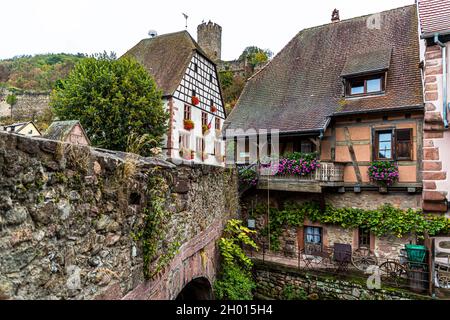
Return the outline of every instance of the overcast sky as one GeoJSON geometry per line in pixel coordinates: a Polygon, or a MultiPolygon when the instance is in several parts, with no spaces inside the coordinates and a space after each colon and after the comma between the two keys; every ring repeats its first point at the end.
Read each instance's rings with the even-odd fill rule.
{"type": "Polygon", "coordinates": [[[92,53],[106,51],[113,51],[120,55],[136,44],[140,40],[147,37],[148,30],[153,29],[160,34],[182,30],[186,27],[182,12],[188,14],[188,31],[196,39],[196,26],[204,20],[216,22],[222,26],[222,60],[236,59],[245,47],[251,45],[269,49],[276,54],[301,29],[330,22],[332,10],[336,8],[340,10],[341,20],[415,3],[414,0],[316,0],[312,1],[294,0],[279,0],[273,1],[259,0],[133,0],[1,0],[0,35],[0,59],[8,58],[18,55],[44,53],[92,53]]]}

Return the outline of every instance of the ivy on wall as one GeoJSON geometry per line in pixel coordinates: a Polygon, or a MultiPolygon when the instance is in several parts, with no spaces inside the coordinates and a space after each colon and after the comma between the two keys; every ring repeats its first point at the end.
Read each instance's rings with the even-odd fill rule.
{"type": "MultiPolygon", "coordinates": [[[[313,222],[336,225],[346,229],[362,228],[369,230],[377,236],[392,235],[399,237],[409,234],[415,234],[419,237],[423,237],[426,231],[431,236],[441,233],[446,233],[450,231],[450,219],[442,216],[425,215],[421,210],[408,209],[404,210],[396,208],[389,204],[384,205],[375,210],[369,210],[354,208],[335,208],[331,205],[327,205],[325,210],[321,210],[319,204],[312,202],[301,204],[286,202],[281,210],[273,207],[269,207],[270,223],[261,230],[262,236],[268,236],[270,226],[270,238],[272,250],[279,250],[280,244],[279,237],[281,236],[284,226],[299,227],[303,225],[306,218],[313,222]]],[[[267,206],[260,205],[256,209],[256,214],[267,215],[267,206]]]]}
{"type": "Polygon", "coordinates": [[[252,291],[256,288],[251,272],[253,265],[251,260],[245,253],[243,249],[243,244],[258,249],[257,244],[249,237],[256,232],[243,226],[242,221],[233,219],[228,221],[224,231],[224,235],[219,241],[219,248],[221,256],[221,269],[218,278],[214,284],[215,293],[217,298],[221,300],[251,300],[253,297],[252,291]]]}
{"type": "Polygon", "coordinates": [[[160,272],[172,259],[177,253],[181,243],[177,240],[171,243],[165,243],[169,229],[169,224],[170,212],[166,209],[167,195],[169,187],[165,179],[160,175],[154,173],[159,169],[155,168],[149,176],[147,190],[148,201],[147,206],[144,210],[144,227],[138,232],[134,234],[135,241],[141,241],[142,247],[144,278],[150,279],[160,272]]]}

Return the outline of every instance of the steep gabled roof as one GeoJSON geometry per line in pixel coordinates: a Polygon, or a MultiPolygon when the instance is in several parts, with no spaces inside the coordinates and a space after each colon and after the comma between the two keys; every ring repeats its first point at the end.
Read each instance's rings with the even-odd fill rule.
{"type": "Polygon", "coordinates": [[[138,44],[128,51],[124,56],[132,56],[145,67],[148,72],[153,76],[158,86],[163,92],[164,96],[172,95],[176,90],[179,85],[192,58],[195,51],[197,51],[212,63],[214,64],[207,56],[194,39],[190,35],[187,31],[183,31],[163,35],[141,40],[138,44]]]}
{"type": "Polygon", "coordinates": [[[422,34],[426,36],[438,32],[446,32],[450,31],[450,0],[418,0],[418,7],[422,34]]]}
{"type": "Polygon", "coordinates": [[[295,132],[316,131],[322,129],[333,114],[340,112],[364,112],[376,110],[387,111],[400,108],[423,107],[422,86],[419,65],[419,44],[416,6],[412,5],[387,11],[374,15],[360,17],[302,30],[297,34],[267,66],[248,81],[236,106],[227,119],[225,129],[278,129],[282,132],[295,132]],[[388,65],[386,91],[383,95],[370,97],[346,99],[343,95],[342,73],[347,60],[359,56],[382,57],[364,65],[364,60],[358,58],[357,70],[364,70],[379,66],[388,65]],[[381,50],[390,54],[375,54],[381,50]],[[387,65],[386,57],[391,57],[387,65]],[[370,23],[375,18],[376,24],[370,23]]]}
{"type": "Polygon", "coordinates": [[[84,134],[87,140],[89,141],[89,139],[86,133],[78,120],[70,120],[66,121],[55,121],[51,123],[51,124],[44,134],[43,137],[51,140],[61,141],[65,141],[67,137],[71,132],[76,125],[80,125],[80,127],[84,134]]]}
{"type": "Polygon", "coordinates": [[[6,131],[10,128],[11,132],[18,132],[25,128],[28,124],[32,124],[38,133],[41,134],[39,130],[36,126],[33,121],[30,121],[26,122],[14,123],[12,124],[3,126],[3,130],[6,131]]]}

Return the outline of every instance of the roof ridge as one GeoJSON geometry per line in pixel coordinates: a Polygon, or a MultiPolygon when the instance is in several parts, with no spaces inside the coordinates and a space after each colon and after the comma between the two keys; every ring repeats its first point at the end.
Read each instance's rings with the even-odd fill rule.
{"type": "Polygon", "coordinates": [[[384,13],[398,10],[403,9],[409,7],[415,7],[415,4],[409,4],[411,5],[407,5],[399,7],[381,11],[367,14],[359,16],[353,17],[338,21],[334,22],[330,22],[323,24],[302,29],[301,31],[305,31],[313,29],[318,28],[340,24],[349,22],[353,20],[359,19],[371,16],[376,14],[380,14],[384,13]]]}

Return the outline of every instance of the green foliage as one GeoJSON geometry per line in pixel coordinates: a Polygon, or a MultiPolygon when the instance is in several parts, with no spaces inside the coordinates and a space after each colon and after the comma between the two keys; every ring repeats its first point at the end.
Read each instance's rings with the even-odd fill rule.
{"type": "Polygon", "coordinates": [[[154,147],[158,142],[153,139],[152,138],[149,134],[144,134],[140,136],[134,132],[130,133],[127,138],[126,148],[126,152],[137,154],[145,156],[149,156],[153,155],[152,150],[154,147]]]}
{"type": "Polygon", "coordinates": [[[262,49],[255,46],[248,46],[243,52],[239,58],[239,60],[247,60],[253,68],[259,64],[265,63],[266,62],[271,58],[273,54],[270,50],[266,49],[262,49]]]}
{"type": "Polygon", "coordinates": [[[152,141],[152,147],[158,147],[166,131],[168,116],[164,109],[161,97],[161,92],[157,89],[155,81],[138,62],[131,58],[122,58],[117,60],[105,54],[95,57],[87,58],[78,63],[68,77],[52,92],[51,105],[56,116],[61,120],[79,120],[86,131],[93,145],[114,150],[125,151],[129,145],[126,137],[132,133],[138,136],[148,135],[147,141],[152,141]]]}
{"type": "Polygon", "coordinates": [[[231,71],[223,71],[219,73],[219,78],[221,86],[223,97],[226,107],[227,114],[228,112],[229,114],[237,102],[238,99],[245,85],[245,81],[242,77],[238,75],[234,76],[231,71]]]}
{"type": "Polygon", "coordinates": [[[253,265],[252,261],[246,255],[241,246],[245,245],[258,249],[257,244],[249,237],[256,232],[243,226],[241,220],[229,220],[224,231],[224,236],[219,241],[219,248],[221,255],[221,271],[217,280],[214,284],[217,299],[226,300],[250,300],[252,297],[252,291],[255,287],[251,272],[253,265]]]}
{"type": "MultiPolygon", "coordinates": [[[[376,210],[367,210],[355,208],[335,208],[329,204],[322,211],[317,203],[310,202],[303,204],[298,204],[287,202],[282,209],[270,208],[270,224],[264,228],[261,232],[263,236],[268,236],[270,230],[271,250],[279,250],[280,243],[279,240],[284,226],[301,227],[306,217],[313,222],[336,225],[347,229],[362,228],[370,230],[377,236],[392,235],[399,237],[409,234],[415,234],[419,237],[423,237],[425,231],[431,236],[441,233],[446,233],[450,231],[450,219],[440,216],[424,215],[421,210],[416,210],[410,209],[404,210],[396,208],[389,204],[382,205],[376,210]]],[[[259,205],[256,209],[257,214],[267,214],[267,206],[259,205]]]]}
{"type": "Polygon", "coordinates": [[[255,168],[244,168],[238,171],[239,181],[242,184],[246,186],[255,186],[257,183],[258,179],[257,174],[255,168]]]}
{"type": "Polygon", "coordinates": [[[285,154],[284,157],[289,160],[294,160],[298,161],[299,160],[310,161],[314,160],[318,158],[318,154],[317,152],[309,153],[296,152],[292,152],[292,153],[285,154]]]}
{"type": "Polygon", "coordinates": [[[286,285],[283,289],[282,296],[283,300],[308,300],[307,294],[304,288],[300,287],[296,287],[290,284],[286,285]]]}
{"type": "Polygon", "coordinates": [[[45,91],[50,91],[58,80],[65,78],[75,65],[75,64],[86,57],[82,54],[74,55],[73,54],[43,54],[32,56],[28,55],[15,57],[11,59],[0,60],[0,79],[7,88],[16,88],[20,90],[45,91]]]}
{"type": "Polygon", "coordinates": [[[252,291],[256,288],[255,284],[252,278],[245,272],[244,272],[239,268],[235,266],[229,266],[223,270],[218,280],[214,284],[215,295],[217,299],[222,300],[251,300],[253,297],[252,291]]]}
{"type": "Polygon", "coordinates": [[[168,230],[170,216],[170,212],[166,210],[166,206],[168,187],[167,183],[163,177],[156,174],[157,168],[151,174],[147,188],[148,202],[147,206],[144,210],[145,218],[143,229],[134,234],[134,239],[142,242],[142,248],[144,267],[144,277],[149,280],[156,275],[169,263],[178,251],[180,244],[178,240],[171,243],[166,243],[166,239],[168,230]]]}
{"type": "Polygon", "coordinates": [[[10,106],[14,106],[17,102],[17,96],[14,94],[9,94],[6,99],[6,101],[10,106]]]}

